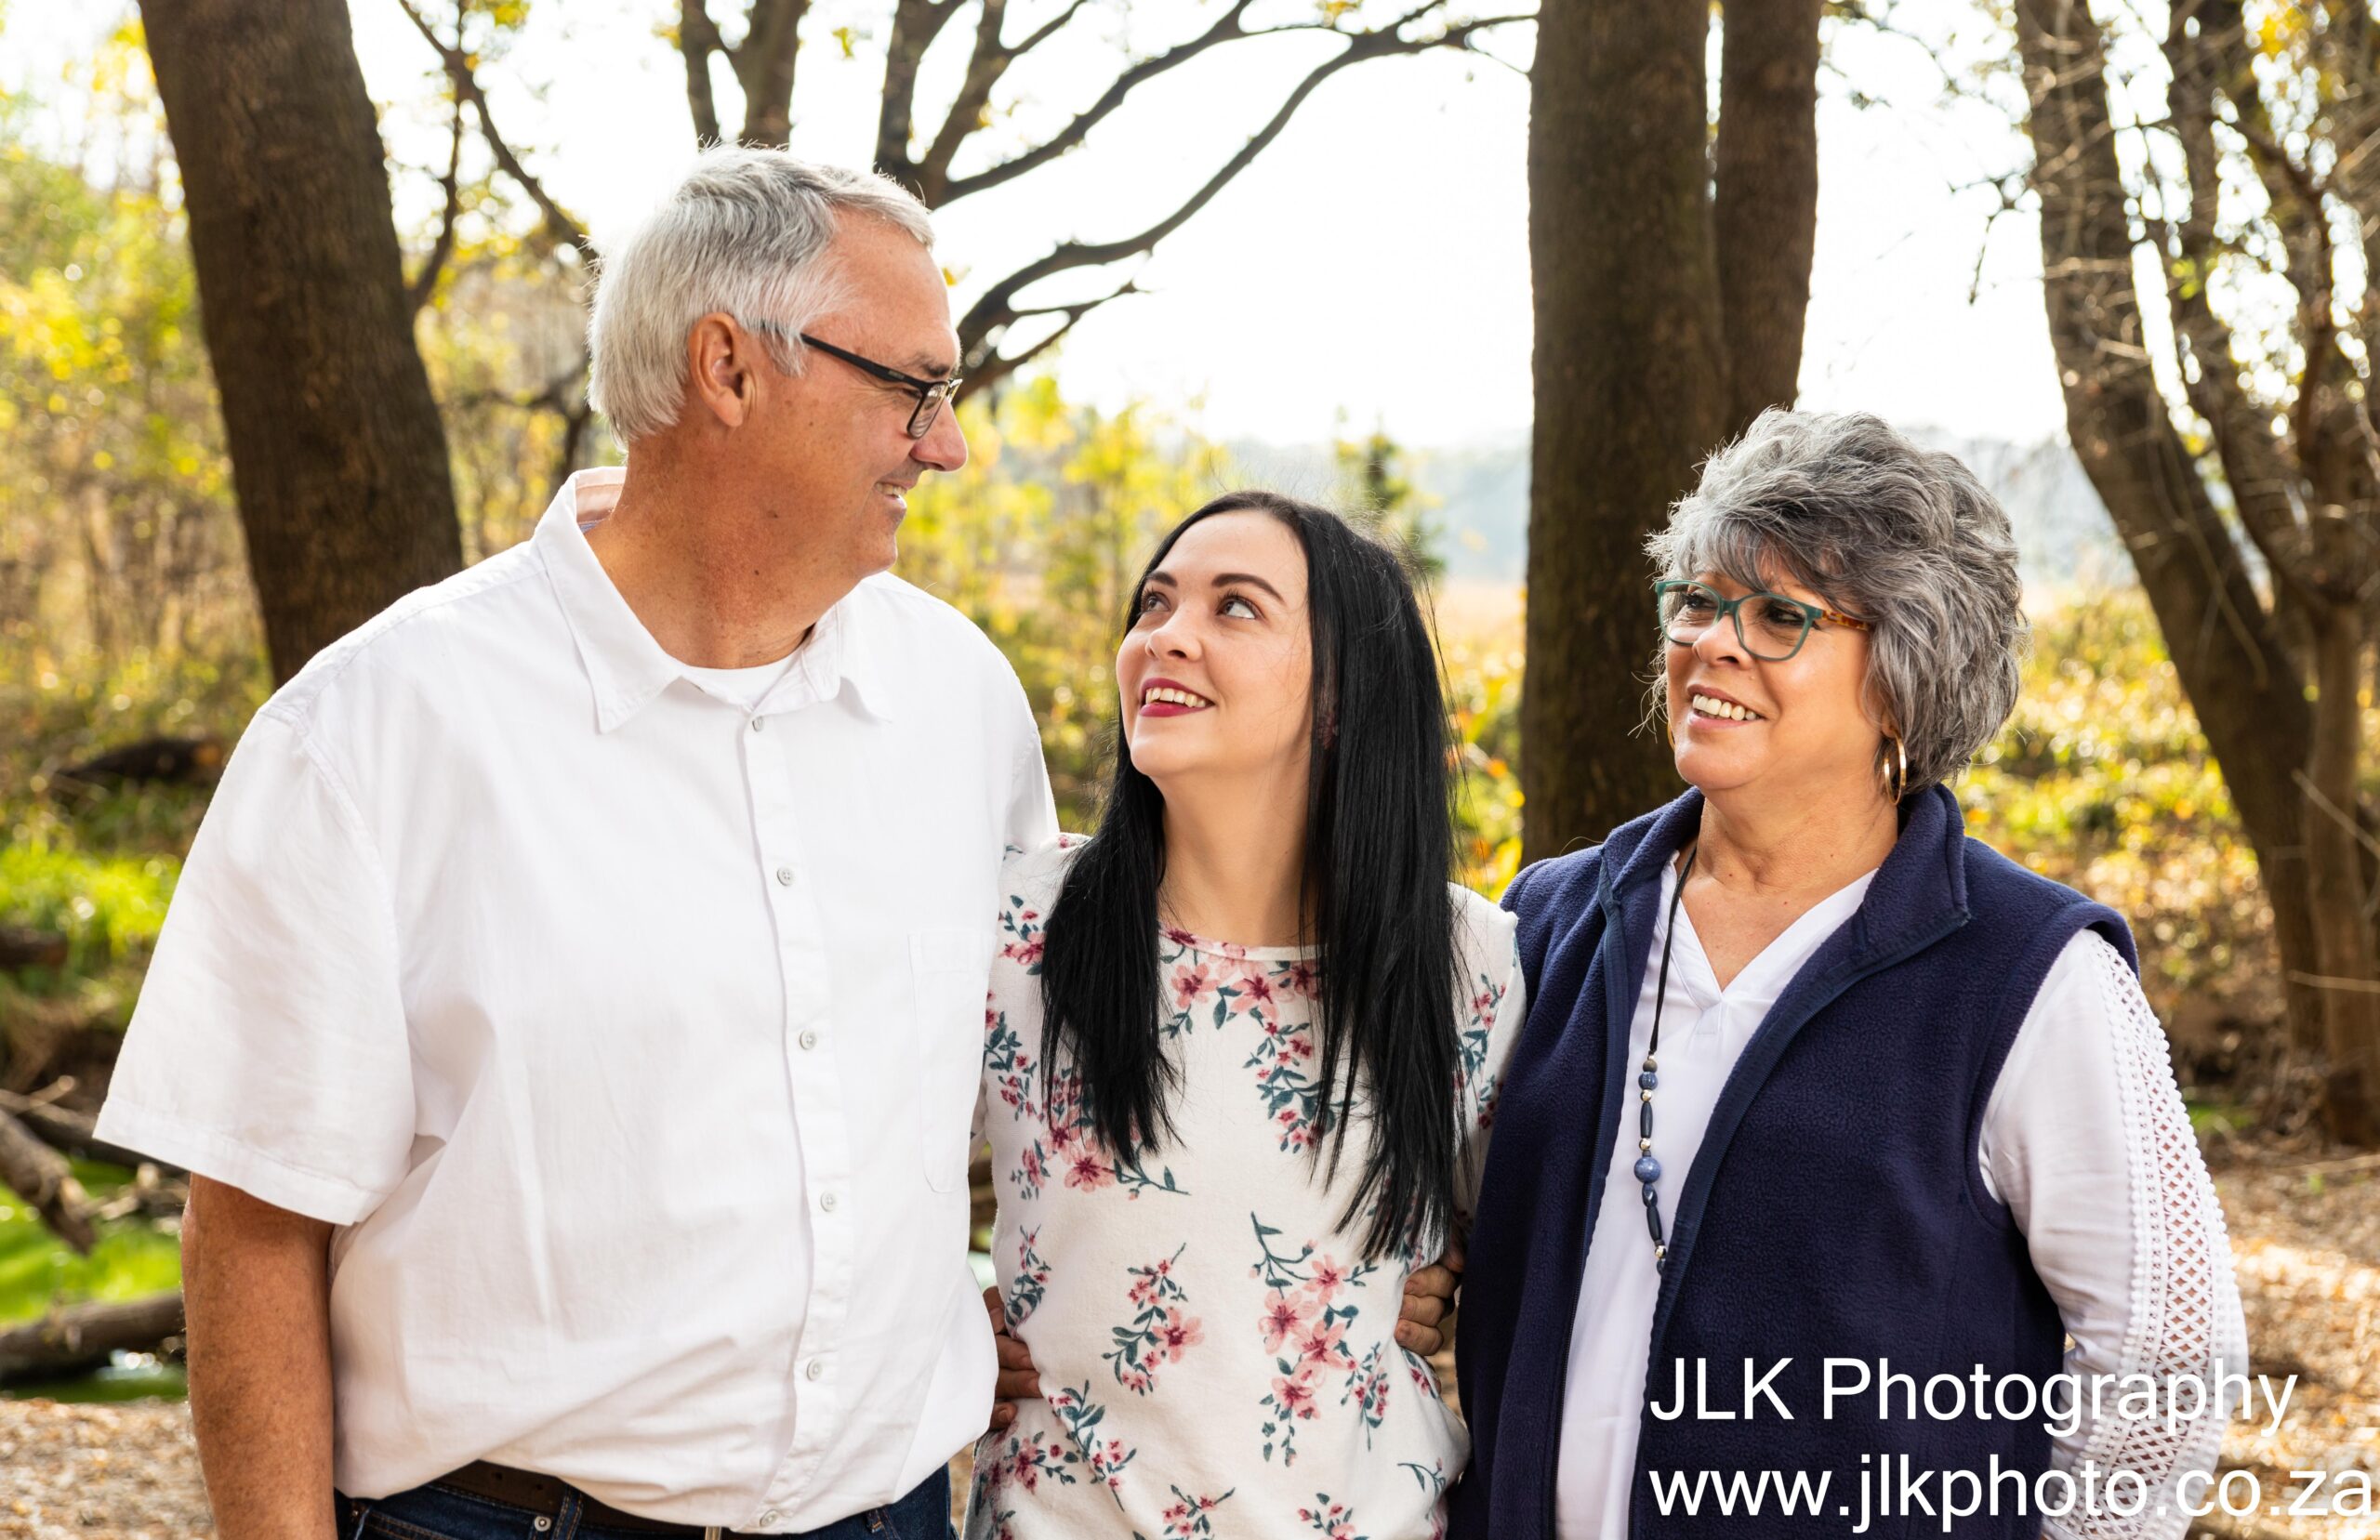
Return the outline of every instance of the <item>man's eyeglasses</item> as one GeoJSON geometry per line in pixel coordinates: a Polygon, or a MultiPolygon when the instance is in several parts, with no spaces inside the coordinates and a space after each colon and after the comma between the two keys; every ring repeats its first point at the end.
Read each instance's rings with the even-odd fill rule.
{"type": "Polygon", "coordinates": [[[1750,656],[1765,661],[1784,661],[1795,656],[1820,620],[1863,632],[1871,628],[1867,621],[1776,593],[1753,592],[1727,600],[1707,585],[1689,580],[1664,580],[1654,585],[1664,636],[1673,645],[1692,646],[1723,619],[1732,617],[1739,642],[1750,656]]]}
{"type": "Polygon", "coordinates": [[[906,431],[912,440],[921,439],[930,431],[944,402],[951,399],[963,381],[957,375],[934,381],[919,378],[774,322],[739,318],[747,328],[795,338],[878,379],[915,393],[919,401],[908,419],[906,431]]]}

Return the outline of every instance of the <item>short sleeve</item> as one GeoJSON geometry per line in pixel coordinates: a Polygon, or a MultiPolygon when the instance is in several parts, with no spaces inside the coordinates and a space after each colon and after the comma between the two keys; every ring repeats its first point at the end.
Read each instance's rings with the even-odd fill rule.
{"type": "Polygon", "coordinates": [[[1020,687],[1016,693],[1022,723],[1012,771],[1009,797],[1005,816],[1004,843],[1012,850],[1033,851],[1058,838],[1059,830],[1053,797],[1037,726],[1020,687]]]}
{"type": "Polygon", "coordinates": [[[100,1115],[99,1137],[230,1185],[273,1205],[335,1224],[356,1223],[395,1189],[406,1171],[414,1124],[411,1062],[389,883],[350,799],[293,726],[267,709],[251,723],[225,772],[178,885],[100,1115]]]}
{"type": "Polygon", "coordinates": [[[1464,890],[1458,890],[1457,906],[1461,966],[1458,1071],[1461,1080],[1462,1161],[1456,1183],[1457,1215],[1466,1226],[1474,1209],[1504,1069],[1527,1015],[1527,989],[1517,949],[1517,917],[1464,890]]]}

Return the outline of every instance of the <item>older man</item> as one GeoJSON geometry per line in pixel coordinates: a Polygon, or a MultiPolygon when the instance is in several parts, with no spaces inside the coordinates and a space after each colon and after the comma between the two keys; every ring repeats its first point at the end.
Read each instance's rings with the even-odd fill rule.
{"type": "Polygon", "coordinates": [[[947,400],[959,355],[923,208],[889,181],[758,151],[715,150],[606,263],[591,328],[595,401],[629,449],[628,467],[574,476],[526,543],[404,601],[321,654],[255,717],[192,852],[102,1117],[104,1135],[194,1172],[185,1245],[193,1410],[220,1533],[228,1538],[344,1535],[943,1534],[947,1459],[983,1428],[996,1376],[992,1337],[966,1261],[968,1144],[1001,849],[1049,838],[1055,820],[1026,698],[998,652],[959,613],[886,574],[909,490],[967,456],[947,400]]]}

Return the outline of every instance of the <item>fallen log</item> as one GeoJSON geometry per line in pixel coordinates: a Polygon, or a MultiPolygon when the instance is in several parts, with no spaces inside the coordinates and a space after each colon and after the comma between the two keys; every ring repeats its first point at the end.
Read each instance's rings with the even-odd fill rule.
{"type": "Polygon", "coordinates": [[[0,969],[12,970],[36,967],[54,968],[64,967],[69,953],[68,939],[63,935],[14,925],[0,925],[0,969]]]}
{"type": "Polygon", "coordinates": [[[116,786],[130,783],[210,784],[218,778],[229,753],[221,739],[155,736],[106,752],[78,764],[57,771],[52,777],[53,785],[61,792],[116,786]]]}
{"type": "Polygon", "coordinates": [[[71,1373],[105,1363],[112,1352],[152,1350],[185,1331],[183,1298],[178,1291],[126,1302],[94,1303],[59,1308],[40,1321],[0,1331],[0,1383],[71,1373]]]}
{"type": "MultiPolygon", "coordinates": [[[[0,1112],[12,1114],[43,1142],[67,1156],[137,1168],[149,1159],[141,1153],[98,1139],[95,1117],[13,1092],[0,1091],[0,1112]]],[[[182,1175],[177,1167],[158,1164],[159,1174],[169,1177],[182,1175]]]]}
{"type": "Polygon", "coordinates": [[[63,1157],[41,1140],[12,1113],[0,1111],[0,1185],[8,1188],[34,1210],[53,1232],[79,1254],[88,1255],[97,1240],[86,1195],[63,1157]]]}

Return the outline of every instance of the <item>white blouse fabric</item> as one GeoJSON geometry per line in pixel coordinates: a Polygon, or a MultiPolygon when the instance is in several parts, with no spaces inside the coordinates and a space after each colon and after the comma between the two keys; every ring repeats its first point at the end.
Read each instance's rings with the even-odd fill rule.
{"type": "MultiPolygon", "coordinates": [[[[2022,1022],[1986,1111],[1977,1159],[1987,1188],[2007,1204],[2072,1341],[2064,1369],[2082,1376],[2244,1372],[2246,1336],[2221,1213],[2171,1072],[2165,1041],[2131,970],[2106,940],[2086,929],[2060,953],[2022,1022]]],[[[1658,1283],[1637,1182],[1607,1180],[1590,1245],[1569,1358],[1559,1460],[1556,1532],[1566,1540],[1625,1534],[1658,1283]]],[[[1670,971],[1654,1136],[1664,1214],[1671,1214],[1733,1064],[1801,967],[1857,910],[1873,872],[1815,904],[1722,990],[1684,907],[1670,971]]],[[[2178,1540],[2188,1525],[2175,1485],[2191,1470],[2210,1468],[2219,1452],[2224,1418],[2214,1411],[2168,1433],[2163,1416],[2135,1422],[2116,1416],[2110,1412],[2054,1441],[2053,1466],[2136,1472],[2150,1498],[2135,1516],[2077,1512],[2044,1523],[2052,1540],[2178,1540]]],[[[1648,967],[1632,1025],[1632,1060],[1647,1050],[1675,874],[1665,871],[1648,967]]],[[[1633,1122],[1616,1136],[1614,1166],[1624,1169],[1638,1153],[1633,1122]]]]}
{"type": "MultiPolygon", "coordinates": [[[[1363,1261],[1362,1226],[1341,1226],[1367,1150],[1363,1125],[1353,1126],[1335,1178],[1315,1158],[1323,1098],[1311,1016],[1316,963],[1294,949],[1224,945],[1170,929],[1159,942],[1169,1014],[1159,1030],[1180,1074],[1170,1104],[1176,1135],[1158,1154],[1120,1163],[1090,1134],[1073,1073],[1045,1074],[1038,970],[1042,926],[1069,857],[1056,845],[1012,861],[986,1022],[985,1103],[999,1209],[992,1249],[1011,1329],[1030,1347],[1046,1399],[1021,1402],[1017,1422],[978,1445],[968,1540],[1411,1540],[1443,1533],[1443,1493],[1467,1458],[1467,1438],[1423,1362],[1393,1340],[1411,1257],[1363,1261]]],[[[1458,1210],[1471,1207],[1502,1065],[1526,1016],[1511,915],[1457,888],[1461,1053],[1449,1110],[1465,1134],[1457,1178],[1458,1210]]]]}

